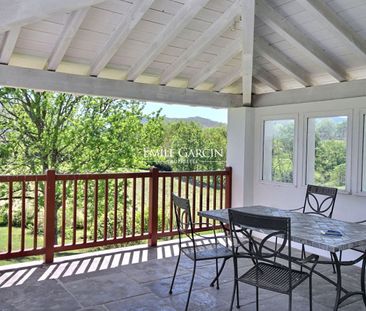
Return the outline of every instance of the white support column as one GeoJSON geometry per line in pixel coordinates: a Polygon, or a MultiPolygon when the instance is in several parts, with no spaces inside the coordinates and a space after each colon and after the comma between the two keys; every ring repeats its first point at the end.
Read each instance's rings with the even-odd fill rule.
{"type": "Polygon", "coordinates": [[[228,109],[228,128],[227,165],[232,167],[232,207],[244,206],[253,204],[253,176],[254,172],[253,168],[254,154],[253,150],[254,142],[254,109],[249,107],[242,107],[238,108],[232,108],[228,109]]]}
{"type": "Polygon", "coordinates": [[[241,4],[242,22],[242,82],[243,104],[251,104],[252,98],[252,87],[253,65],[253,57],[254,35],[255,11],[255,0],[242,0],[241,4]]]}

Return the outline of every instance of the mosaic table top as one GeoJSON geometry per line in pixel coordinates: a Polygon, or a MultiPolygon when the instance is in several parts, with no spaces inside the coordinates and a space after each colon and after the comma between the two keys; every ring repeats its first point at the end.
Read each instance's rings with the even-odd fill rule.
{"type": "MultiPolygon", "coordinates": [[[[351,223],[347,222],[314,215],[304,214],[297,212],[293,212],[265,206],[249,206],[247,207],[240,207],[234,209],[249,213],[271,216],[283,217],[287,217],[291,218],[291,240],[300,243],[332,252],[363,246],[366,248],[366,225],[351,223]],[[343,236],[330,236],[322,234],[321,231],[336,230],[341,232],[343,236]]],[[[219,221],[225,223],[229,223],[228,210],[224,209],[225,210],[216,210],[199,212],[200,216],[219,221]]]]}

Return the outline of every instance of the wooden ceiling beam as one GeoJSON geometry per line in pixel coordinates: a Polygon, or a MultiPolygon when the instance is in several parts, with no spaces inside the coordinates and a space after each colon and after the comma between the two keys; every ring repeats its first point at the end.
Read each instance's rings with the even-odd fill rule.
{"type": "Polygon", "coordinates": [[[265,58],[279,69],[287,74],[293,78],[298,82],[304,86],[310,86],[311,82],[304,69],[295,63],[290,60],[290,59],[277,49],[272,46],[266,41],[260,37],[256,37],[254,45],[255,45],[255,49],[258,54],[265,58]]]}
{"type": "Polygon", "coordinates": [[[352,50],[356,52],[362,60],[366,61],[366,43],[365,39],[352,29],[352,27],[348,24],[335,12],[322,0],[297,0],[306,10],[314,16],[333,32],[334,32],[346,42],[352,50]]]}
{"type": "Polygon", "coordinates": [[[129,35],[149,9],[152,4],[154,0],[139,0],[134,3],[124,17],[122,21],[118,27],[114,31],[107,42],[99,52],[97,56],[92,63],[91,68],[89,74],[92,76],[97,76],[101,71],[108,63],[111,59],[116,53],[125,41],[129,35]]]}
{"type": "Polygon", "coordinates": [[[72,12],[63,29],[59,37],[50,57],[49,57],[48,61],[47,70],[55,71],[61,62],[64,56],[74,37],[79,29],[87,14],[90,7],[86,7],[76,11],[72,12]]]}
{"type": "Polygon", "coordinates": [[[3,64],[8,64],[10,60],[11,56],[13,52],[20,33],[22,28],[18,26],[6,32],[5,36],[4,37],[2,46],[0,54],[0,63],[3,64]]]}
{"type": "Polygon", "coordinates": [[[256,0],[256,15],[265,23],[292,45],[298,49],[298,51],[306,56],[310,57],[319,64],[332,76],[339,81],[344,81],[349,78],[347,73],[340,67],[338,63],[331,59],[328,54],[319,47],[317,43],[316,43],[293,25],[285,18],[269,5],[266,0],[256,0]]]}
{"type": "Polygon", "coordinates": [[[189,2],[185,3],[181,9],[177,13],[166,26],[163,31],[156,36],[154,40],[146,50],[146,51],[139,59],[129,70],[127,75],[127,79],[131,81],[135,80],[138,76],[142,74],[146,69],[156,58],[168,45],[189,23],[198,13],[210,0],[190,0],[189,2]]]}
{"type": "Polygon", "coordinates": [[[239,6],[241,0],[236,0],[208,29],[202,33],[202,35],[186,50],[181,54],[179,58],[168,67],[162,74],[160,78],[160,83],[164,85],[181,73],[191,60],[192,60],[202,53],[213,40],[218,37],[233,23],[235,18],[240,14],[239,6]]]}
{"type": "Polygon", "coordinates": [[[100,3],[104,2],[105,0],[54,0],[31,0],[33,1],[25,0],[5,0],[1,1],[0,20],[0,34],[16,27],[20,27],[28,24],[37,22],[55,13],[73,11],[100,3]]]}
{"type": "Polygon", "coordinates": [[[242,48],[242,44],[238,38],[234,40],[231,44],[228,45],[215,57],[201,70],[189,80],[188,85],[189,88],[196,88],[200,84],[204,82],[218,70],[222,66],[229,61],[235,56],[241,52],[242,48]]]}

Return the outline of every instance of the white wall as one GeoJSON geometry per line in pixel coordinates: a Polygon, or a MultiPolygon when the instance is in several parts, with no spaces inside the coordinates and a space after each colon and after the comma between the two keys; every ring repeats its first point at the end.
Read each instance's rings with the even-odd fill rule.
{"type": "Polygon", "coordinates": [[[247,205],[251,205],[253,202],[253,155],[254,157],[253,148],[254,142],[253,138],[254,134],[254,108],[242,107],[240,108],[232,108],[228,109],[228,128],[227,165],[232,167],[233,171],[232,198],[232,206],[237,207],[247,205]]]}

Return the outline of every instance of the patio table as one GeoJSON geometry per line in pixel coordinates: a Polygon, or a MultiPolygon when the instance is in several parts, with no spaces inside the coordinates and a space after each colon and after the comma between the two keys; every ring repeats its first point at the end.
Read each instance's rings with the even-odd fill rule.
{"type": "MultiPolygon", "coordinates": [[[[366,256],[366,250],[362,255],[351,261],[343,261],[338,258],[337,252],[358,247],[366,246],[366,226],[361,224],[351,223],[344,221],[295,212],[264,206],[249,206],[234,208],[243,212],[261,215],[283,217],[289,217],[291,220],[291,241],[310,246],[330,252],[334,260],[320,260],[317,264],[335,264],[336,268],[336,282],[318,271],[313,271],[318,275],[336,287],[336,296],[334,310],[338,310],[339,305],[348,298],[355,295],[362,295],[366,307],[365,278],[366,256]],[[362,266],[360,280],[361,281],[360,290],[351,292],[342,287],[342,279],[341,266],[348,266],[356,264],[362,260],[362,266]],[[322,234],[322,231],[335,230],[342,232],[342,236],[330,236],[322,234]]],[[[228,209],[220,210],[204,211],[198,212],[199,216],[218,221],[223,225],[229,223],[228,209]]]]}

